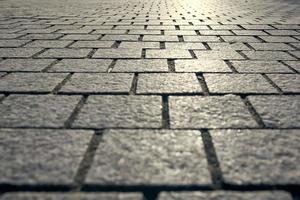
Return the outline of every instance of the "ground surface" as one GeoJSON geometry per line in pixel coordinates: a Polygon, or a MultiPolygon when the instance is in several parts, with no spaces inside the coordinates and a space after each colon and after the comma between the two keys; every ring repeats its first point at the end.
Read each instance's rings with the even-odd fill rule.
{"type": "Polygon", "coordinates": [[[68,1],[24,0],[1,0],[0,5],[0,150],[1,155],[0,176],[0,200],[21,199],[147,199],[151,200],[192,199],[223,199],[238,200],[267,199],[284,200],[299,199],[300,181],[300,50],[300,1],[258,0],[136,0],[121,1],[101,0],[68,1]]]}

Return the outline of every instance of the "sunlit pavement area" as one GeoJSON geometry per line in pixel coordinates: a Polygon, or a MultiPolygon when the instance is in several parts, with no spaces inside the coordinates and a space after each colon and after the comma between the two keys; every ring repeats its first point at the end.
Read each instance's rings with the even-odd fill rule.
{"type": "Polygon", "coordinates": [[[260,0],[72,0],[64,1],[26,0],[1,0],[0,5],[0,182],[0,200],[170,200],[300,200],[300,50],[300,1],[260,0]]]}

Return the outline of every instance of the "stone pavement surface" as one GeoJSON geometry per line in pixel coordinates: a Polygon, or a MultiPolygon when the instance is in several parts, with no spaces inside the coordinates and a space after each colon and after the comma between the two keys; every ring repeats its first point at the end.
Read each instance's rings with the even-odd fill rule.
{"type": "Polygon", "coordinates": [[[229,200],[300,200],[300,1],[294,0],[100,0],[50,0],[1,0],[0,5],[0,188],[0,200],[74,200],[79,199],[96,200],[180,200],[198,199],[229,200]]]}

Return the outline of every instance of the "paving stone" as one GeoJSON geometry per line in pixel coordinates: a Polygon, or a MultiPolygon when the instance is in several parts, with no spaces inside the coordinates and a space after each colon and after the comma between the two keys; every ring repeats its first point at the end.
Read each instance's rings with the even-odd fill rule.
{"type": "Polygon", "coordinates": [[[220,42],[220,39],[216,36],[183,36],[185,42],[220,42]]]}
{"type": "Polygon", "coordinates": [[[300,76],[297,74],[269,74],[268,77],[272,79],[271,80],[285,92],[300,92],[300,76]]]}
{"type": "Polygon", "coordinates": [[[114,59],[121,58],[141,58],[141,57],[142,52],[141,49],[133,49],[129,48],[127,49],[123,48],[125,49],[98,49],[93,56],[93,58],[116,58],[114,59]]]}
{"type": "Polygon", "coordinates": [[[281,63],[277,61],[271,61],[273,60],[268,61],[252,60],[246,60],[244,61],[233,61],[231,62],[233,66],[238,72],[245,73],[290,73],[292,72],[288,67],[281,63]]]}
{"type": "Polygon", "coordinates": [[[267,127],[293,128],[300,128],[300,113],[298,108],[300,107],[300,96],[250,96],[249,99],[252,104],[260,116],[267,127]]]}
{"type": "Polygon", "coordinates": [[[41,48],[0,48],[0,57],[7,57],[9,58],[14,57],[25,58],[30,57],[34,55],[42,50],[41,48]]]}
{"type": "Polygon", "coordinates": [[[97,34],[95,35],[104,34],[126,34],[126,30],[96,30],[91,33],[92,34],[97,34]]]}
{"type": "Polygon", "coordinates": [[[27,34],[20,38],[21,39],[26,39],[37,40],[41,40],[45,39],[46,40],[57,39],[63,36],[63,34],[56,33],[52,33],[50,34],[27,34]]]}
{"type": "Polygon", "coordinates": [[[201,92],[201,88],[198,80],[195,74],[182,73],[178,74],[171,73],[169,74],[152,73],[150,74],[140,74],[138,80],[137,88],[137,92],[138,94],[161,93],[199,93],[201,92]]]}
{"type": "Polygon", "coordinates": [[[86,93],[114,93],[112,92],[119,93],[128,93],[131,87],[131,83],[133,78],[133,74],[129,74],[113,73],[109,74],[105,73],[75,73],[71,78],[60,90],[60,92],[69,93],[81,93],[79,94],[86,93]]]}
{"type": "Polygon", "coordinates": [[[221,36],[225,41],[226,42],[236,42],[240,43],[247,42],[261,42],[260,40],[252,36],[221,36]]]}
{"type": "Polygon", "coordinates": [[[44,199],[51,200],[141,200],[143,199],[143,195],[139,193],[120,193],[116,192],[90,193],[92,192],[86,193],[65,193],[59,192],[51,193],[47,192],[31,193],[20,192],[18,193],[7,193],[1,198],[0,199],[3,200],[33,200],[31,199],[38,200],[46,200],[44,199]]]}
{"type": "Polygon", "coordinates": [[[248,43],[256,50],[283,50],[283,51],[286,50],[293,50],[295,49],[290,46],[286,44],[282,43],[248,43]]]}
{"type": "Polygon", "coordinates": [[[10,34],[6,33],[0,33],[0,39],[15,39],[23,35],[26,35],[24,34],[18,34],[8,33],[10,34]]]}
{"type": "Polygon", "coordinates": [[[233,33],[227,30],[203,30],[199,31],[201,35],[233,35],[233,33]]]}
{"type": "Polygon", "coordinates": [[[162,104],[160,96],[112,96],[108,95],[106,96],[92,96],[88,98],[87,103],[83,107],[74,123],[73,127],[87,127],[102,128],[115,127],[138,128],[160,128],[162,119],[162,104]]]}
{"type": "Polygon", "coordinates": [[[274,24],[273,26],[278,29],[299,29],[300,28],[299,25],[295,24],[274,24]]]}
{"type": "Polygon", "coordinates": [[[210,25],[210,27],[214,30],[228,30],[237,29],[241,29],[239,26],[230,24],[225,24],[227,25],[210,25]]]}
{"type": "Polygon", "coordinates": [[[62,82],[62,80],[68,75],[66,74],[57,74],[35,73],[12,73],[1,79],[0,80],[0,91],[3,92],[51,92],[55,87],[57,85],[62,82]]]}
{"type": "Polygon", "coordinates": [[[291,56],[285,52],[279,51],[243,51],[243,52],[249,59],[262,60],[295,60],[297,59],[291,56]]]}
{"type": "Polygon", "coordinates": [[[183,200],[187,199],[192,200],[209,200],[207,199],[216,200],[250,200],[254,199],[259,200],[292,200],[292,198],[290,194],[286,192],[280,191],[269,191],[247,192],[238,192],[230,191],[226,192],[222,191],[216,191],[212,192],[164,192],[160,193],[158,200],[183,200]]]}
{"type": "Polygon", "coordinates": [[[160,59],[140,59],[138,60],[118,60],[112,70],[114,72],[166,72],[168,71],[168,67],[167,60],[163,59],[159,60],[160,59]]]}
{"type": "Polygon", "coordinates": [[[24,46],[27,47],[33,47],[50,48],[63,48],[70,44],[72,42],[70,41],[66,41],[50,40],[36,40],[32,42],[27,44],[27,45],[24,46]]]}
{"type": "Polygon", "coordinates": [[[175,60],[175,70],[178,72],[232,72],[225,62],[221,60],[208,60],[204,59],[202,60],[195,59],[191,60],[175,60]]]}
{"type": "Polygon", "coordinates": [[[270,184],[274,185],[279,184],[295,184],[299,183],[300,171],[299,165],[297,165],[300,159],[299,153],[300,149],[300,138],[299,131],[295,130],[212,130],[211,134],[225,182],[239,185],[246,184],[270,184]]]}
{"type": "Polygon", "coordinates": [[[149,49],[151,50],[146,50],[146,58],[192,58],[192,57],[188,50],[184,50],[184,49],[179,50],[175,49],[176,50],[163,49],[155,50],[149,49]]]}
{"type": "Polygon", "coordinates": [[[79,101],[81,99],[77,96],[65,96],[43,95],[9,95],[0,105],[1,114],[0,117],[0,126],[3,127],[62,127],[79,101]]]}
{"type": "Polygon", "coordinates": [[[177,42],[176,41],[178,42],[179,40],[177,36],[173,36],[157,35],[146,35],[143,37],[143,41],[153,41],[168,42],[173,42],[171,41],[175,42],[173,41],[177,42]]]}
{"type": "Polygon", "coordinates": [[[165,30],[164,34],[167,35],[197,35],[195,31],[193,30],[165,30]]]}
{"type": "Polygon", "coordinates": [[[289,36],[260,36],[260,38],[267,42],[279,42],[283,43],[294,42],[300,42],[295,39],[289,36]]]}
{"type": "Polygon", "coordinates": [[[209,92],[214,93],[277,93],[276,89],[270,84],[259,74],[205,74],[204,77],[208,87],[209,91],[209,92]]]}
{"type": "Polygon", "coordinates": [[[128,42],[124,41],[123,43],[122,41],[118,48],[138,48],[142,49],[149,48],[159,48],[159,42],[128,42]]]}
{"type": "Polygon", "coordinates": [[[233,30],[234,33],[239,36],[240,35],[256,36],[259,35],[268,35],[268,34],[260,30],[233,30]]]}
{"type": "MultiPolygon", "coordinates": [[[[95,59],[63,59],[53,66],[47,71],[52,72],[106,72],[112,60],[108,59],[103,59],[99,60],[95,59]]],[[[1,63],[0,65],[1,67],[1,63]]]]}
{"type": "Polygon", "coordinates": [[[262,24],[244,24],[240,26],[244,27],[243,28],[251,30],[254,29],[254,30],[256,29],[260,30],[269,29],[274,29],[274,28],[268,25],[262,24]]]}
{"type": "Polygon", "coordinates": [[[300,51],[289,51],[290,53],[299,59],[300,59],[300,51]]]}
{"type": "Polygon", "coordinates": [[[19,47],[25,44],[31,40],[0,40],[0,45],[1,49],[3,47],[19,47]]]}
{"type": "Polygon", "coordinates": [[[100,39],[102,40],[106,40],[111,41],[109,40],[116,41],[138,41],[139,35],[105,35],[105,36],[100,39]]]}
{"type": "Polygon", "coordinates": [[[83,34],[82,34],[68,34],[63,37],[59,39],[62,40],[93,40],[91,41],[98,40],[100,37],[100,35],[83,34]]]}
{"type": "Polygon", "coordinates": [[[209,28],[207,26],[203,25],[202,26],[200,25],[193,26],[195,25],[191,26],[187,26],[183,25],[178,27],[180,27],[180,30],[208,30],[209,28]]]}
{"type": "Polygon", "coordinates": [[[171,49],[169,50],[176,49],[197,49],[204,50],[206,49],[204,45],[201,43],[175,43],[167,42],[165,45],[166,49],[171,49]]]}
{"type": "MultiPolygon", "coordinates": [[[[20,185],[25,184],[68,184],[72,183],[77,170],[87,148],[93,132],[92,131],[72,130],[60,130],[38,129],[0,129],[0,148],[2,156],[2,162],[0,170],[0,182],[8,184],[16,184],[20,185]]],[[[4,199],[9,197],[5,196],[4,199]]]]}
{"type": "Polygon", "coordinates": [[[169,97],[169,102],[170,122],[172,128],[238,128],[257,127],[256,123],[247,109],[240,98],[236,96],[232,95],[220,96],[222,97],[217,96],[211,97],[195,96],[191,97],[185,96],[173,97],[169,97]]]}
{"type": "Polygon", "coordinates": [[[298,71],[299,73],[300,71],[300,61],[284,61],[284,62],[294,69],[298,71]]]}
{"type": "Polygon", "coordinates": [[[66,48],[62,49],[56,48],[58,49],[50,49],[44,52],[37,57],[44,58],[83,58],[87,57],[87,56],[91,50],[92,49],[68,49],[66,48]]]}
{"type": "Polygon", "coordinates": [[[215,50],[205,51],[199,51],[195,50],[194,52],[196,55],[198,59],[209,60],[217,60],[234,59],[244,59],[240,54],[235,51],[231,50],[225,51],[218,50],[220,51],[215,50]]]}
{"type": "Polygon", "coordinates": [[[109,48],[115,43],[112,41],[78,41],[76,42],[69,47],[76,48],[109,48]]]}
{"type": "Polygon", "coordinates": [[[213,50],[250,50],[245,44],[241,43],[208,43],[209,47],[213,50]]]}
{"type": "Polygon", "coordinates": [[[300,32],[298,32],[294,30],[267,30],[265,31],[272,35],[277,35],[281,36],[286,35],[300,35],[300,32]]]}
{"type": "Polygon", "coordinates": [[[94,162],[87,176],[86,183],[94,183],[118,185],[142,185],[146,184],[155,185],[182,185],[191,184],[195,185],[202,184],[210,184],[210,175],[207,168],[206,160],[201,137],[199,131],[153,130],[112,130],[104,134],[101,142],[95,156],[94,162]],[[102,173],[104,171],[107,173],[102,173]]]}
{"type": "Polygon", "coordinates": [[[49,66],[53,61],[54,63],[54,59],[7,59],[0,62],[0,71],[9,71],[7,72],[14,71],[41,71],[45,68],[49,66]]]}

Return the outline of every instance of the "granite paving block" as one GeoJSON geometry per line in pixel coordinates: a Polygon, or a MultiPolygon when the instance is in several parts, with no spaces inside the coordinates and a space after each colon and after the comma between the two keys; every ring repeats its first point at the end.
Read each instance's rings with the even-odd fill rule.
{"type": "Polygon", "coordinates": [[[175,70],[178,72],[231,72],[230,68],[227,65],[224,61],[220,60],[214,60],[198,59],[194,59],[192,60],[175,60],[175,70]]]}
{"type": "Polygon", "coordinates": [[[271,80],[285,92],[292,92],[299,93],[300,91],[300,78],[299,74],[269,74],[268,77],[272,79],[271,80]]]}
{"type": "Polygon", "coordinates": [[[49,69],[47,70],[50,72],[106,72],[108,68],[112,61],[113,60],[107,59],[100,59],[102,60],[94,59],[63,59],[49,69]]]}
{"type": "Polygon", "coordinates": [[[238,72],[243,73],[292,73],[292,69],[291,71],[288,67],[281,63],[277,61],[269,60],[270,61],[252,60],[246,60],[244,61],[231,61],[231,62],[233,66],[238,72]]]}
{"type": "Polygon", "coordinates": [[[41,71],[47,67],[56,60],[54,59],[7,59],[0,62],[0,71],[14,72],[19,71],[29,71],[27,72],[34,71],[39,72],[41,71]]]}
{"type": "Polygon", "coordinates": [[[168,67],[167,60],[165,59],[137,59],[139,60],[133,59],[135,60],[118,60],[112,70],[112,72],[166,72],[168,71],[168,67]]]}

